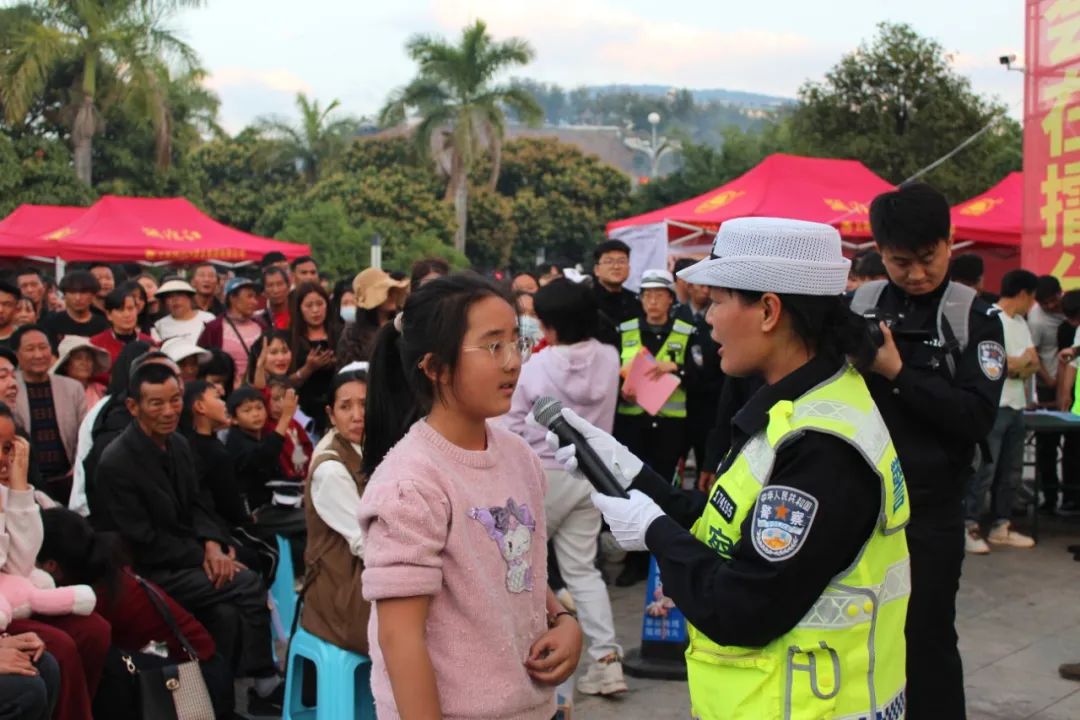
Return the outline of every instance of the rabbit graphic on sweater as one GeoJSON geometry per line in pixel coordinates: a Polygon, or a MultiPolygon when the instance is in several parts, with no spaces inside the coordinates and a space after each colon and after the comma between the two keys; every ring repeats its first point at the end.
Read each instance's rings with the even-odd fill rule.
{"type": "Polygon", "coordinates": [[[92,613],[96,605],[96,596],[92,588],[86,585],[74,585],[57,588],[48,573],[34,571],[29,578],[6,573],[0,573],[0,630],[6,629],[12,620],[28,618],[33,614],[52,615],[57,616],[70,614],[87,616],[92,613]]]}
{"type": "Polygon", "coordinates": [[[511,497],[504,507],[471,508],[469,516],[483,525],[491,538],[495,540],[508,567],[506,582],[508,591],[515,593],[530,592],[533,588],[533,577],[531,565],[531,553],[532,535],[536,527],[536,522],[526,505],[519,506],[511,497]]]}

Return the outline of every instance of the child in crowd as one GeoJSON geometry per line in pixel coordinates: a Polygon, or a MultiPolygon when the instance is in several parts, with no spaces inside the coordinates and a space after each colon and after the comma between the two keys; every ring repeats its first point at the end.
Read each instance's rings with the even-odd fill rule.
{"type": "MultiPolygon", "coordinates": [[[[267,404],[261,391],[245,384],[233,392],[226,405],[234,424],[227,434],[225,446],[233,462],[239,487],[245,494],[247,505],[255,520],[251,530],[256,536],[269,542],[275,542],[274,535],[281,534],[290,540],[294,565],[298,572],[303,566],[305,527],[303,512],[300,508],[302,486],[285,475],[281,460],[285,451],[287,435],[297,432],[293,416],[298,404],[297,394],[290,388],[283,388],[276,408],[277,420],[269,421],[267,404]]],[[[310,458],[310,440],[307,451],[310,458]]]]}
{"type": "Polygon", "coordinates": [[[235,373],[235,362],[229,354],[220,349],[209,349],[210,356],[204,364],[200,364],[198,375],[198,379],[204,379],[220,389],[223,397],[227,400],[233,392],[235,373]]]}
{"type": "Polygon", "coordinates": [[[326,412],[332,426],[312,460],[309,480],[305,488],[305,508],[308,537],[303,611],[300,621],[305,630],[331,643],[364,655],[369,653],[367,628],[371,605],[363,598],[361,580],[364,539],[358,520],[361,497],[366,486],[366,476],[362,471],[362,446],[364,432],[367,377],[366,372],[343,369],[330,382],[326,412]]]}
{"type": "Polygon", "coordinates": [[[532,344],[520,337],[515,309],[498,289],[478,275],[462,274],[433,280],[408,297],[403,313],[379,331],[372,355],[364,451],[364,471],[375,470],[360,502],[360,528],[364,536],[363,596],[375,604],[369,628],[373,666],[372,687],[379,717],[511,717],[521,720],[548,720],[555,712],[553,687],[572,675],[581,652],[581,632],[576,621],[558,602],[546,585],[545,477],[539,460],[522,439],[488,421],[508,412],[519,372],[532,344]]]}
{"type": "Polygon", "coordinates": [[[290,404],[287,400],[288,393],[292,392],[296,395],[289,380],[282,376],[272,376],[268,381],[268,415],[264,429],[264,434],[275,432],[285,417],[289,419],[284,435],[282,449],[279,459],[281,476],[286,480],[301,484],[307,475],[309,463],[313,452],[313,445],[310,438],[300,423],[295,419],[296,405],[290,404]]]}
{"type": "Polygon", "coordinates": [[[232,542],[240,562],[258,571],[268,584],[272,582],[278,559],[276,544],[268,542],[253,534],[250,529],[253,519],[247,507],[241,485],[237,479],[232,458],[218,436],[218,432],[230,427],[231,421],[220,389],[204,380],[196,380],[184,385],[184,409],[180,427],[187,437],[196,460],[202,489],[215,512],[230,529],[232,542]]]}

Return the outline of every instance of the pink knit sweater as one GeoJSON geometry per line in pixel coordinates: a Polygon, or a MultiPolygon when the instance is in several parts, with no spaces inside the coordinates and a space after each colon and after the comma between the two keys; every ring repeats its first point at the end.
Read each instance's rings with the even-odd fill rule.
{"type": "MultiPolygon", "coordinates": [[[[531,645],[546,631],[546,533],[544,511],[545,479],[539,460],[522,439],[489,423],[485,451],[467,451],[450,443],[423,421],[418,421],[385,458],[370,480],[361,499],[360,525],[366,536],[362,593],[367,600],[432,595],[426,631],[427,649],[434,667],[443,715],[446,720],[481,719],[549,720],[555,712],[553,688],[534,683],[523,667],[531,645]]],[[[369,628],[373,666],[372,687],[380,720],[398,718],[388,674],[378,643],[378,604],[372,610],[369,628]]]]}

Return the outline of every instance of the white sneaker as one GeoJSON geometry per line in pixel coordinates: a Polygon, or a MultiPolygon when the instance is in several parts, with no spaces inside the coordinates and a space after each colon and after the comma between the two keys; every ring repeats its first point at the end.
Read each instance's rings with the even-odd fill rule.
{"type": "Polygon", "coordinates": [[[1007,521],[994,526],[988,536],[988,541],[992,544],[1025,549],[1034,547],[1036,543],[1032,538],[1016,531],[1011,530],[1011,523],[1007,521]]]}
{"type": "Polygon", "coordinates": [[[577,611],[576,604],[570,592],[564,587],[555,594],[557,599],[566,610],[572,613],[576,613],[577,611]]]}
{"type": "Polygon", "coordinates": [[[591,663],[585,675],[577,680],[577,690],[583,694],[590,695],[613,696],[627,691],[628,687],[624,679],[621,661],[614,653],[591,663]]]}
{"type": "Polygon", "coordinates": [[[968,525],[965,529],[965,552],[971,554],[984,555],[990,553],[990,547],[983,538],[977,525],[968,525]]]}

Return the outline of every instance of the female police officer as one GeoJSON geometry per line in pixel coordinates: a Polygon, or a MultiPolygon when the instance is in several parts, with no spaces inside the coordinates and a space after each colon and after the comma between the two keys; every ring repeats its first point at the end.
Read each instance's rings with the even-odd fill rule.
{"type": "MultiPolygon", "coordinates": [[[[711,286],[710,321],[726,375],[759,376],[766,383],[733,418],[732,446],[709,493],[689,494],[671,487],[614,440],[568,411],[563,411],[630,491],[630,499],[593,495],[618,542],[627,550],[649,549],[657,558],[665,589],[692,625],[686,654],[693,715],[700,720],[846,718],[901,718],[904,714],[905,657],[904,626],[910,584],[907,547],[903,531],[909,511],[903,475],[888,432],[860,374],[852,366],[871,362],[875,351],[864,323],[841,304],[849,263],[842,257],[839,233],[827,225],[767,218],[728,220],[717,235],[711,257],[680,273],[684,280],[711,286]]],[[[570,446],[557,454],[569,469],[577,466],[570,446]]]]}

